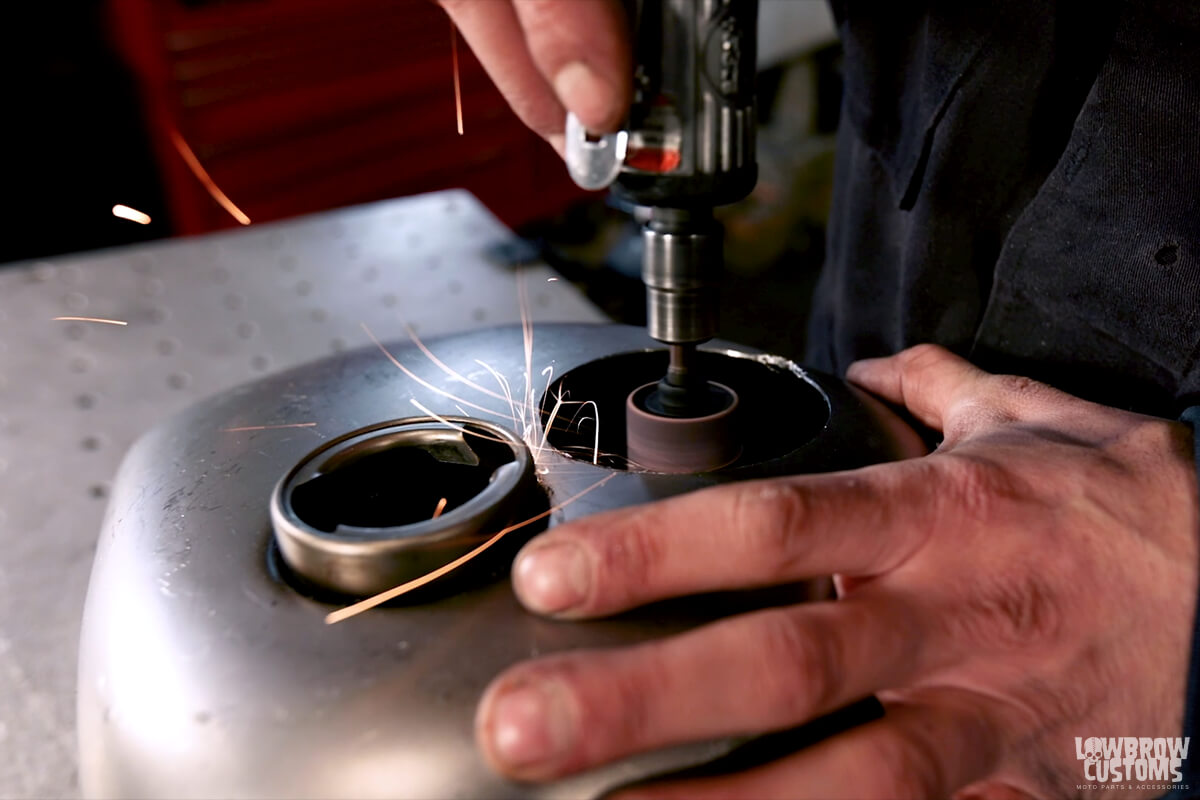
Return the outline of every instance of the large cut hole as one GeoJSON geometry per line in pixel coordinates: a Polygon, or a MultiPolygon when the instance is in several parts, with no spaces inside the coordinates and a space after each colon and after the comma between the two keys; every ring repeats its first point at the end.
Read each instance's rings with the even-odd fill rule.
{"type": "MultiPolygon", "coordinates": [[[[548,424],[558,398],[563,397],[546,438],[558,451],[572,458],[591,462],[595,456],[599,465],[626,470],[628,463],[624,403],[635,388],[662,379],[669,363],[666,351],[646,351],[620,354],[591,361],[564,374],[549,387],[540,404],[543,425],[548,424]],[[599,441],[597,446],[595,422],[599,419],[599,441]]],[[[830,413],[827,398],[817,387],[788,368],[750,358],[702,351],[697,353],[697,370],[708,380],[730,387],[739,395],[738,421],[743,454],[724,470],[757,464],[787,455],[809,441],[827,425],[830,413]]]]}
{"type": "MultiPolygon", "coordinates": [[[[441,505],[441,514],[449,513],[481,493],[490,483],[499,468],[516,460],[509,444],[452,430],[436,431],[423,430],[418,437],[396,432],[369,439],[337,453],[322,465],[319,474],[292,489],[290,503],[296,516],[313,528],[332,534],[340,525],[359,528],[394,528],[432,519],[441,505]]],[[[404,535],[397,530],[388,535],[404,535]]]]}

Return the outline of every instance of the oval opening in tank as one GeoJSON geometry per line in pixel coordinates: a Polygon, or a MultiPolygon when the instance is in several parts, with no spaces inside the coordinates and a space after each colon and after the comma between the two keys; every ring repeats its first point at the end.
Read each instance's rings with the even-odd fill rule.
{"type": "Polygon", "coordinates": [[[271,498],[271,515],[278,552],[292,577],[300,578],[307,592],[311,586],[347,595],[368,595],[424,575],[456,559],[520,516],[536,496],[531,453],[514,433],[491,423],[464,417],[401,419],[360,429],[328,442],[305,456],[278,484],[271,498]]]}
{"type": "Polygon", "coordinates": [[[331,533],[343,526],[358,528],[398,528],[449,514],[484,491],[496,479],[498,470],[517,461],[512,445],[477,431],[462,432],[454,429],[425,428],[380,435],[334,452],[319,465],[317,474],[292,488],[289,501],[297,518],[319,531],[331,533]]]}
{"type": "MultiPolygon", "coordinates": [[[[739,397],[738,427],[742,446],[741,456],[719,472],[762,463],[786,456],[814,438],[829,423],[830,403],[820,387],[803,376],[803,371],[783,358],[701,350],[697,354],[697,371],[710,381],[732,388],[739,397]]],[[[622,470],[631,469],[626,438],[625,407],[630,391],[664,377],[668,364],[668,353],[663,350],[624,353],[597,359],[566,372],[548,388],[539,405],[543,425],[548,425],[547,442],[567,457],[622,470]],[[597,445],[595,417],[599,418],[599,440],[597,445]],[[559,397],[564,401],[554,410],[559,397]]]]}

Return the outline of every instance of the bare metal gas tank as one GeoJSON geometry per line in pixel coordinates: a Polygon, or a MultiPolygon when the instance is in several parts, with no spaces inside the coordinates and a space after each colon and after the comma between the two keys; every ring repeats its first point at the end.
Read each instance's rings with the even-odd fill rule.
{"type": "Polygon", "coordinates": [[[627,460],[622,409],[630,390],[662,375],[667,358],[640,328],[552,324],[528,333],[511,327],[418,344],[408,341],[327,358],[213,397],[150,431],[130,451],[115,482],[88,593],[80,655],[78,718],[83,792],[93,797],[594,797],[617,785],[717,758],[737,743],[701,742],[635,758],[548,786],[511,784],[487,770],[474,748],[472,723],[476,702],[489,679],[520,659],[565,649],[621,645],[660,637],[747,606],[745,597],[669,603],[615,619],[583,623],[548,622],[521,610],[506,575],[515,548],[539,529],[588,514],[745,478],[851,468],[921,452],[917,436],[881,405],[834,378],[806,372],[781,359],[714,344],[704,356],[708,374],[739,391],[744,448],[732,465],[708,474],[661,474],[639,470],[627,460]],[[360,596],[464,557],[505,527],[511,533],[438,582],[335,625],[326,616],[360,596]]]}

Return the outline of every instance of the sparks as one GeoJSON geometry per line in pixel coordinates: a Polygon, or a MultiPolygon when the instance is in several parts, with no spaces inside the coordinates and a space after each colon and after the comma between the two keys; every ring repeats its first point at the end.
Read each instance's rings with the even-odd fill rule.
{"type": "MultiPolygon", "coordinates": [[[[479,359],[474,361],[490,373],[497,382],[503,393],[503,397],[507,402],[515,418],[519,416],[511,392],[511,388],[509,383],[505,377],[487,363],[479,359]]],[[[521,412],[523,415],[524,407],[521,412]]]]}
{"type": "MultiPolygon", "coordinates": [[[[443,416],[432,410],[414,398],[410,398],[409,402],[419,410],[431,418],[448,427],[474,437],[507,445],[511,444],[507,440],[473,431],[461,425],[455,423],[443,416]]],[[[464,412],[464,416],[468,416],[464,412]]]]}
{"type": "Polygon", "coordinates": [[[595,428],[594,435],[593,457],[592,461],[593,465],[598,465],[599,447],[600,432],[599,425],[599,414],[598,405],[593,400],[589,400],[580,402],[580,408],[576,413],[576,417],[585,406],[591,404],[594,416],[584,418],[575,423],[577,430],[584,420],[588,419],[592,419],[595,428]]]}
{"type": "Polygon", "coordinates": [[[146,225],[152,221],[150,215],[128,206],[121,204],[117,204],[112,207],[112,212],[113,216],[135,222],[139,224],[146,225]]]}
{"type": "MultiPolygon", "coordinates": [[[[364,323],[360,323],[364,332],[388,360],[408,377],[427,389],[455,402],[459,412],[469,417],[464,406],[505,418],[524,427],[522,438],[530,448],[538,475],[550,474],[549,464],[538,464],[548,445],[546,437],[564,405],[592,406],[596,414],[590,418],[596,427],[594,444],[591,450],[593,465],[598,464],[599,450],[598,408],[593,401],[570,401],[561,389],[555,393],[555,403],[541,431],[537,429],[545,410],[534,408],[532,372],[533,327],[527,290],[519,274],[517,282],[525,366],[523,402],[517,401],[508,380],[492,366],[480,360],[475,361],[498,382],[501,391],[497,392],[482,386],[457,372],[439,359],[424,345],[411,327],[406,326],[409,337],[431,363],[454,380],[489,396],[507,402],[512,414],[506,415],[456,396],[419,377],[398,360],[364,323]]],[[[604,485],[619,473],[610,473],[574,495],[539,514],[504,528],[464,555],[424,575],[328,614],[324,623],[332,625],[376,607],[428,584],[462,566],[493,546],[507,534],[546,518],[604,485]]],[[[432,419],[468,435],[493,438],[468,429],[438,414],[415,398],[409,398],[409,402],[432,419]]],[[[553,366],[549,365],[540,372],[546,379],[545,403],[553,378],[553,366]]],[[[446,499],[442,498],[435,509],[433,519],[443,512],[446,499]]],[[[577,426],[583,421],[573,419],[571,423],[577,426]]]]}
{"type": "Polygon", "coordinates": [[[463,135],[464,131],[463,120],[460,75],[458,56],[457,39],[457,31],[452,19],[450,23],[451,34],[452,64],[458,135],[463,135]]]}
{"type": "Polygon", "coordinates": [[[543,428],[542,436],[538,445],[534,450],[534,457],[536,463],[547,445],[547,438],[559,411],[564,401],[561,391],[557,395],[555,403],[543,428]]]}
{"type": "Polygon", "coordinates": [[[537,416],[534,411],[536,407],[534,402],[532,377],[533,373],[532,361],[533,351],[533,326],[527,287],[523,279],[524,271],[517,274],[518,303],[522,328],[523,348],[525,364],[524,376],[525,380],[524,407],[529,410],[531,436],[536,435],[537,416]]]}
{"type": "MultiPolygon", "coordinates": [[[[414,344],[428,360],[453,379],[482,393],[500,400],[505,400],[512,404],[511,397],[507,397],[481,386],[450,367],[440,359],[422,342],[413,328],[406,323],[404,327],[408,335],[414,344]]],[[[464,411],[464,416],[470,416],[464,411]]]]}
{"type": "Polygon", "coordinates": [[[373,333],[365,323],[359,323],[366,334],[389,361],[411,379],[430,390],[462,405],[508,420],[514,420],[512,415],[504,414],[468,401],[439,388],[418,376],[401,363],[373,333]]]}
{"type": "MultiPolygon", "coordinates": [[[[507,404],[511,414],[504,414],[468,401],[434,386],[416,375],[392,355],[364,323],[359,323],[367,335],[393,364],[409,377],[428,389],[459,403],[455,406],[463,416],[471,416],[462,405],[503,418],[514,423],[520,436],[530,447],[537,461],[545,448],[538,442],[538,428],[546,409],[536,409],[533,404],[533,386],[531,382],[533,329],[527,291],[523,279],[524,272],[518,272],[517,283],[525,361],[525,383],[522,401],[514,397],[509,381],[497,370],[485,362],[475,359],[477,363],[497,381],[501,392],[487,388],[456,371],[436,356],[422,341],[410,325],[403,325],[411,341],[430,362],[454,381],[507,404]]],[[[553,365],[548,365],[541,374],[547,376],[545,402],[553,376],[553,365]]],[[[441,419],[413,401],[414,405],[435,418],[441,419]]],[[[545,427],[553,427],[553,415],[545,427]]]]}
{"type": "Polygon", "coordinates": [[[227,197],[215,183],[178,130],[172,129],[170,133],[171,141],[185,162],[213,199],[242,225],[250,225],[251,219],[227,197]]]}
{"type": "Polygon", "coordinates": [[[448,502],[446,497],[440,498],[434,511],[431,519],[437,519],[444,511],[448,502]]]}
{"type": "Polygon", "coordinates": [[[222,432],[240,432],[270,430],[297,428],[307,428],[314,427],[319,423],[313,422],[308,422],[304,423],[296,423],[269,425],[246,426],[225,428],[221,429],[222,432]]]}
{"type": "Polygon", "coordinates": [[[547,510],[525,520],[502,529],[482,544],[460,557],[420,577],[328,614],[325,618],[326,625],[332,625],[371,609],[427,584],[463,565],[491,547],[509,533],[541,520],[562,509],[610,481],[618,473],[611,473],[581,491],[547,510]]]}
{"type": "Polygon", "coordinates": [[[87,322],[106,324],[120,326],[128,326],[128,321],[104,318],[75,316],[59,316],[52,318],[52,321],[64,321],[87,322]]]}

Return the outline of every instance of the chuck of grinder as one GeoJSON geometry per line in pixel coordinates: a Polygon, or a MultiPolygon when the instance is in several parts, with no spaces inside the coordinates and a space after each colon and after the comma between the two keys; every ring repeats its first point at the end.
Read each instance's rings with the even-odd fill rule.
{"type": "Polygon", "coordinates": [[[648,334],[669,346],[670,360],[667,374],[660,383],[656,404],[666,416],[703,416],[708,410],[708,385],[696,374],[693,364],[695,347],[716,335],[718,322],[718,286],[722,265],[723,231],[710,212],[654,207],[643,230],[643,279],[646,289],[648,334]]]}
{"type": "Polygon", "coordinates": [[[654,208],[642,234],[644,250],[642,275],[647,294],[647,331],[654,339],[670,345],[694,345],[708,340],[716,334],[718,322],[718,284],[722,268],[723,229],[713,219],[711,211],[702,212],[668,208],[654,208]]]}

